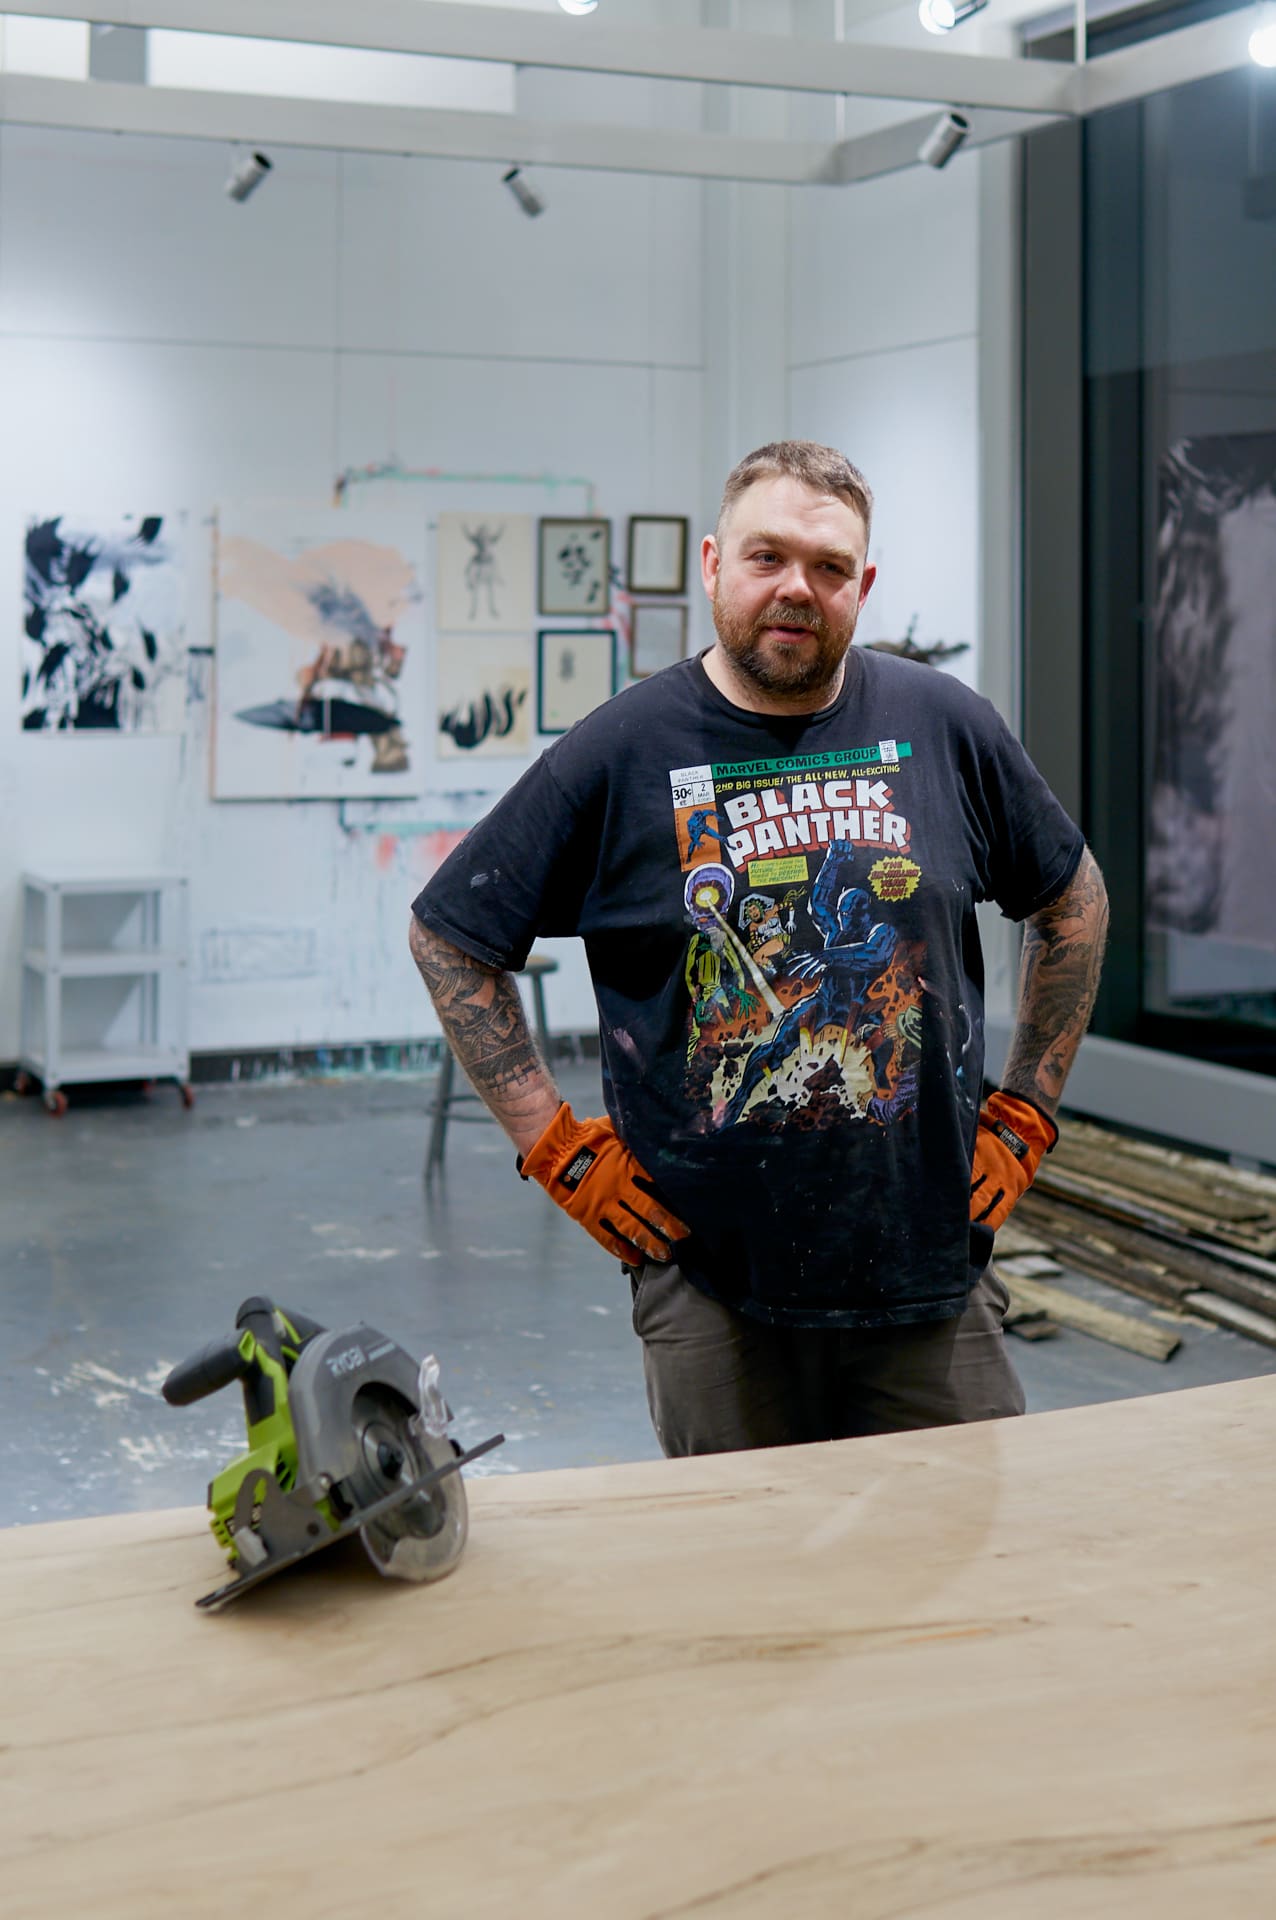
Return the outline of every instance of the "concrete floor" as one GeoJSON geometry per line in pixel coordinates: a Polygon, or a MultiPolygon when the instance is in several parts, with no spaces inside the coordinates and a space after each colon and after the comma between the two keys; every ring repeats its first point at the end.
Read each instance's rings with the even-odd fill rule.
{"type": "MultiPolygon", "coordinates": [[[[647,1421],[639,1346],[630,1329],[628,1286],[615,1264],[537,1190],[515,1178],[510,1147],[491,1124],[452,1126],[444,1175],[426,1193],[421,1178],[430,1080],[385,1076],[203,1087],[190,1114],[172,1093],[78,1093],[68,1117],[53,1122],[35,1100],[0,1099],[0,1187],[5,1192],[0,1354],[0,1526],[124,1510],[203,1504],[208,1476],[243,1448],[242,1404],[235,1389],[186,1409],[169,1409],[158,1389],[171,1364],[231,1328],[241,1298],[261,1291],[335,1328],[365,1319],[415,1352],[436,1351],[463,1443],[504,1429],[508,1443],[470,1471],[511,1472],[659,1456],[647,1421]]],[[[1034,1411],[1276,1372],[1276,1353],[1237,1336],[1188,1322],[1179,1354],[1161,1366],[1074,1333],[1012,1350],[1034,1411]]],[[[579,1112],[601,1111],[596,1068],[588,1063],[561,1069],[563,1091],[579,1112]]],[[[1133,1313],[1150,1311],[1091,1282],[1077,1289],[1133,1313]]]]}

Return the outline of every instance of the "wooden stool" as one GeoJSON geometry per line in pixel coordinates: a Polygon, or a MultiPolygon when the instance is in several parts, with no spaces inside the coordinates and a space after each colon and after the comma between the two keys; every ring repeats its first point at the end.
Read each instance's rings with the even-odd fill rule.
{"type": "MultiPolygon", "coordinates": [[[[424,1170],[426,1176],[443,1163],[449,1118],[462,1122],[485,1122],[491,1119],[479,1096],[468,1088],[455,1089],[456,1061],[446,1037],[431,1110],[431,1123],[424,1170]],[[452,1112],[457,1106],[477,1102],[482,1110],[476,1113],[452,1112]]],[[[535,1034],[542,1056],[548,1063],[550,1046],[544,999],[543,977],[558,970],[558,960],[532,952],[521,973],[530,981],[533,1001],[535,1034]]]]}

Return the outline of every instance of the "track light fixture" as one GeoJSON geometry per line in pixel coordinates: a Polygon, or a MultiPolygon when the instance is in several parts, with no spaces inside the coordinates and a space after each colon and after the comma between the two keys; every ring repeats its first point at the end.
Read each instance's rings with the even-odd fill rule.
{"type": "Polygon", "coordinates": [[[1248,41],[1248,52],[1253,62],[1264,68],[1276,68],[1276,7],[1268,6],[1262,9],[1259,19],[1248,41]]]}
{"type": "Polygon", "coordinates": [[[920,23],[928,32],[939,35],[949,33],[968,19],[986,8],[989,0],[920,0],[918,11],[920,23]]]}
{"type": "Polygon", "coordinates": [[[969,130],[969,121],[957,111],[948,111],[941,116],[923,142],[917,157],[926,164],[936,169],[944,167],[965,140],[969,130]]]}
{"type": "Polygon", "coordinates": [[[563,11],[574,16],[583,16],[593,12],[597,8],[598,0],[559,0],[559,4],[563,11]]]}
{"type": "Polygon", "coordinates": [[[243,202],[252,194],[272,169],[272,161],[262,152],[252,152],[234,168],[225,185],[225,193],[234,201],[243,202]]]}
{"type": "Polygon", "coordinates": [[[519,167],[515,166],[503,175],[503,181],[525,214],[532,218],[540,215],[545,209],[546,203],[542,196],[526,182],[519,167]]]}

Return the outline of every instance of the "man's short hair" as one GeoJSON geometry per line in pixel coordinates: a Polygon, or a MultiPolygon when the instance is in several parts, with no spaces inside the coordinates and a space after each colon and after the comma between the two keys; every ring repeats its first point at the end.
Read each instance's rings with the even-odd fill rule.
{"type": "Polygon", "coordinates": [[[746,490],[758,480],[787,475],[820,492],[844,497],[862,518],[867,534],[871,534],[873,493],[865,477],[839,450],[810,441],[789,440],[772,443],[752,451],[734,467],[725,484],[717,525],[718,533],[731,507],[746,490]]]}

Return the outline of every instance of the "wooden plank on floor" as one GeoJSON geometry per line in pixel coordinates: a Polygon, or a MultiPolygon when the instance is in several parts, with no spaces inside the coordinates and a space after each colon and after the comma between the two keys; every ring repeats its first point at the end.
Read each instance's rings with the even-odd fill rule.
{"type": "Polygon", "coordinates": [[[1044,1311],[1055,1322],[1158,1362],[1166,1362],[1181,1344],[1181,1337],[1176,1333],[1114,1310],[1083,1300],[1060,1287],[1030,1280],[1007,1277],[1006,1282],[1014,1306],[1030,1311],[1044,1311]]]}

